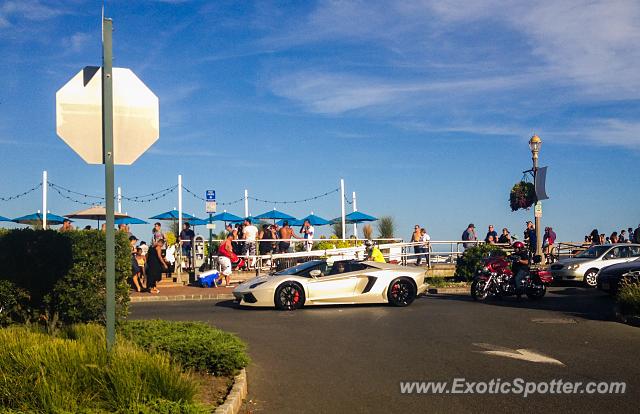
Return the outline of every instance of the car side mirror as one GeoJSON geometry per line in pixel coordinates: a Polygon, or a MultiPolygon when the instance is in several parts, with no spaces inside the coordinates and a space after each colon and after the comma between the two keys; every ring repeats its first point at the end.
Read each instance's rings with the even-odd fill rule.
{"type": "Polygon", "coordinates": [[[309,273],[311,277],[316,278],[320,277],[322,274],[322,272],[320,270],[316,269],[313,270],[309,272],[311,273],[309,273]]]}

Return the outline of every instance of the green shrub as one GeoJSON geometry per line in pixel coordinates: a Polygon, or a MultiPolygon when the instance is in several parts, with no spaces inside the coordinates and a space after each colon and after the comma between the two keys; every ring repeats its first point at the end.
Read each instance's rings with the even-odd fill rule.
{"type": "MultiPolygon", "coordinates": [[[[57,321],[69,324],[81,322],[104,321],[106,281],[105,276],[105,234],[99,230],[87,231],[74,231],[61,233],[50,230],[26,230],[14,230],[0,234],[0,280],[8,280],[17,287],[26,290],[29,296],[28,305],[33,311],[34,316],[44,315],[50,326],[57,325],[57,321]]],[[[126,233],[116,231],[116,298],[118,317],[122,318],[126,316],[129,299],[129,289],[127,280],[131,272],[130,249],[126,233]]]]}
{"type": "Polygon", "coordinates": [[[361,245],[362,243],[354,241],[346,240],[345,241],[341,240],[336,236],[334,235],[327,239],[314,243],[313,250],[328,250],[338,248],[345,248],[354,247],[357,245],[361,245]]]}
{"type": "Polygon", "coordinates": [[[155,349],[167,352],[184,367],[220,376],[233,374],[244,367],[250,362],[246,352],[246,344],[234,335],[198,322],[174,322],[158,320],[150,321],[129,321],[120,327],[123,336],[145,349],[155,349]]]}
{"type": "Polygon", "coordinates": [[[640,285],[636,282],[630,282],[626,283],[623,283],[618,293],[617,297],[617,301],[620,308],[621,313],[627,315],[631,315],[640,316],[640,285]]]}
{"type": "Polygon", "coordinates": [[[0,330],[0,365],[3,379],[0,383],[0,406],[8,410],[31,412],[83,412],[87,413],[106,412],[196,412],[198,406],[193,401],[199,383],[188,374],[182,373],[180,366],[170,361],[169,357],[162,353],[151,353],[121,338],[110,354],[106,351],[103,327],[96,325],[82,325],[65,329],[60,337],[44,334],[22,327],[13,327],[0,330]],[[163,405],[167,407],[182,406],[182,411],[176,409],[152,410],[163,405]]]}
{"type": "Polygon", "coordinates": [[[488,244],[479,244],[479,245],[466,249],[462,255],[457,259],[456,263],[455,278],[458,280],[465,280],[469,281],[473,279],[477,271],[482,268],[482,260],[492,254],[504,254],[504,250],[497,246],[488,244]]]}
{"type": "Polygon", "coordinates": [[[29,315],[28,306],[29,296],[27,291],[17,287],[12,282],[5,280],[0,280],[0,326],[6,326],[13,323],[23,323],[29,320],[29,315]]]}

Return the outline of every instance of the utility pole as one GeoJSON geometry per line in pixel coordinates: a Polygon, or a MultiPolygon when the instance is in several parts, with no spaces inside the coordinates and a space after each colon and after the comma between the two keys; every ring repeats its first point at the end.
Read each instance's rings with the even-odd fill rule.
{"type": "Polygon", "coordinates": [[[47,230],[47,200],[48,180],[47,171],[43,171],[42,188],[42,220],[43,230],[47,230]]]}
{"type": "Polygon", "coordinates": [[[340,188],[341,210],[341,218],[342,236],[342,240],[346,239],[346,229],[345,208],[345,194],[344,179],[340,179],[340,188]]]}
{"type": "Polygon", "coordinates": [[[102,80],[102,121],[103,143],[103,162],[105,166],[105,193],[106,215],[106,337],[108,350],[112,349],[115,344],[115,257],[114,178],[113,128],[113,105],[112,52],[112,19],[103,18],[103,57],[102,80]]]}

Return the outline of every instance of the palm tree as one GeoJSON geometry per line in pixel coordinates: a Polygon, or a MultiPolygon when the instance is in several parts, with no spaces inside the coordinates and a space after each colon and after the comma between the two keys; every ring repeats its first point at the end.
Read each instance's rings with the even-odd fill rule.
{"type": "Polygon", "coordinates": [[[332,227],[333,233],[336,237],[341,238],[342,238],[342,225],[341,221],[339,221],[334,223],[333,222],[332,227]]]}
{"type": "Polygon", "coordinates": [[[394,238],[395,229],[395,225],[393,217],[389,216],[384,216],[379,218],[377,225],[379,234],[379,238],[384,239],[390,239],[394,238]]]}

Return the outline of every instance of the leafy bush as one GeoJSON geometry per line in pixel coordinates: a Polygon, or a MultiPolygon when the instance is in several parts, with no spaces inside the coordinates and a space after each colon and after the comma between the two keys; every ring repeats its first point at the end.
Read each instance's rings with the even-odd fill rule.
{"type": "Polygon", "coordinates": [[[510,206],[513,212],[519,209],[527,209],[531,207],[536,201],[536,197],[534,184],[522,181],[513,186],[510,193],[510,206]]]}
{"type": "Polygon", "coordinates": [[[458,280],[465,280],[469,281],[472,280],[477,271],[482,268],[482,260],[491,254],[504,254],[504,250],[497,246],[488,244],[479,244],[479,245],[466,249],[462,255],[457,259],[456,264],[455,278],[458,280]]]}
{"type": "MultiPolygon", "coordinates": [[[[51,327],[57,325],[59,321],[67,324],[94,321],[103,322],[105,318],[106,286],[105,234],[99,230],[83,231],[74,231],[61,233],[50,230],[26,230],[13,230],[0,235],[0,280],[8,280],[17,287],[26,290],[29,296],[28,305],[33,311],[34,316],[44,315],[51,327]]],[[[127,315],[129,301],[127,279],[131,273],[130,248],[126,233],[116,231],[116,293],[117,315],[121,318],[127,315]]]]}
{"type": "Polygon", "coordinates": [[[25,322],[29,319],[28,304],[29,296],[27,291],[17,287],[12,282],[5,280],[0,280],[0,326],[6,326],[12,323],[21,323],[25,322]]]}
{"type": "Polygon", "coordinates": [[[395,230],[396,230],[395,225],[396,227],[393,217],[389,216],[384,216],[379,218],[377,225],[379,234],[379,238],[385,239],[389,239],[394,238],[395,230]]]}
{"type": "Polygon", "coordinates": [[[313,250],[327,250],[339,248],[347,248],[362,244],[362,243],[354,241],[346,240],[341,240],[338,236],[333,235],[328,239],[324,239],[321,241],[314,243],[313,250]]]}
{"type": "Polygon", "coordinates": [[[617,301],[622,314],[640,316],[640,285],[636,282],[624,282],[617,295],[617,301]]]}
{"type": "Polygon", "coordinates": [[[174,322],[158,320],[148,321],[129,321],[121,326],[121,332],[124,337],[145,349],[159,350],[167,352],[184,367],[220,376],[233,374],[244,367],[249,363],[249,358],[246,353],[246,344],[234,335],[198,322],[174,322]]]}
{"type": "Polygon", "coordinates": [[[110,354],[105,348],[104,328],[97,325],[84,325],[68,328],[60,338],[44,334],[22,327],[13,327],[0,330],[0,364],[4,377],[0,384],[0,404],[4,409],[26,412],[83,412],[87,413],[130,412],[145,412],[187,413],[206,412],[193,402],[199,383],[189,375],[182,373],[180,366],[171,362],[168,356],[162,353],[152,353],[120,338],[110,354]]]}

